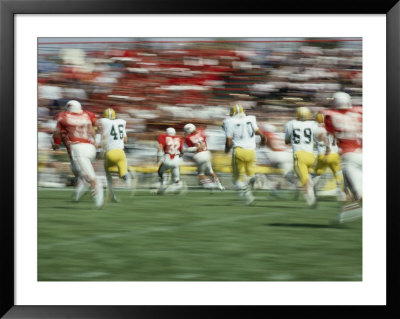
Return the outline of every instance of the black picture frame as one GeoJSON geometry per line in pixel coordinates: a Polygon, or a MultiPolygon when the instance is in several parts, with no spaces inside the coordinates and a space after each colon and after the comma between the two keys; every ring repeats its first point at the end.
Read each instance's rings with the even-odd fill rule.
{"type": "Polygon", "coordinates": [[[387,21],[387,96],[386,139],[387,191],[386,215],[387,219],[387,306],[381,306],[221,306],[60,306],[39,306],[15,305],[14,300],[15,291],[14,284],[14,231],[15,185],[14,138],[0,138],[1,150],[7,150],[8,156],[0,156],[1,178],[2,185],[0,217],[1,258],[0,265],[0,314],[6,318],[170,318],[201,318],[217,316],[222,318],[236,316],[243,318],[261,316],[284,317],[288,316],[305,317],[323,317],[345,318],[359,316],[366,316],[374,318],[391,318],[400,317],[397,296],[399,281],[396,247],[399,242],[397,203],[395,197],[399,157],[398,137],[400,132],[399,118],[400,92],[399,88],[400,24],[400,4],[395,0],[385,1],[361,0],[345,1],[341,0],[265,2],[246,1],[239,4],[204,0],[196,4],[188,1],[136,0],[137,1],[109,0],[94,1],[90,0],[0,0],[0,32],[1,36],[0,61],[0,124],[1,136],[8,136],[15,131],[14,120],[14,14],[21,14],[163,14],[342,14],[385,14],[387,21]]]}

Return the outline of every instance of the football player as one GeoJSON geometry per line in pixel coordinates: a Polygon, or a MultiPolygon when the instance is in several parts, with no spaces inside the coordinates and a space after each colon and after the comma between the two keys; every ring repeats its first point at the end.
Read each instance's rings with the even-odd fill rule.
{"type": "MultiPolygon", "coordinates": [[[[62,127],[60,127],[59,135],[56,136],[53,131],[52,142],[52,146],[54,150],[58,149],[62,142],[67,150],[68,155],[70,160],[70,167],[73,174],[75,178],[75,182],[76,186],[72,199],[74,201],[79,201],[80,199],[86,192],[89,188],[89,184],[79,173],[77,165],[73,159],[71,153],[71,146],[68,137],[67,131],[62,127]]],[[[55,118],[56,123],[65,116],[65,112],[69,110],[66,104],[66,111],[62,111],[56,114],[54,120],[55,118]]]]}
{"type": "MultiPolygon", "coordinates": [[[[266,124],[262,126],[262,131],[266,138],[266,145],[268,149],[266,153],[266,156],[272,165],[282,170],[282,174],[285,179],[289,182],[290,188],[297,190],[297,179],[293,170],[293,157],[292,150],[285,143],[284,137],[284,133],[279,133],[274,125],[270,124],[266,124]]],[[[276,183],[276,189],[280,189],[281,182],[276,183]]]]}
{"type": "Polygon", "coordinates": [[[182,189],[183,185],[182,181],[180,179],[180,168],[181,156],[183,156],[183,138],[176,136],[176,131],[173,127],[168,127],[165,134],[160,134],[158,138],[158,142],[157,163],[160,163],[158,171],[158,175],[160,180],[160,187],[157,194],[161,194],[165,192],[167,188],[166,185],[166,181],[164,177],[164,173],[169,170],[171,171],[172,179],[172,185],[167,190],[176,191],[182,189]]]}
{"type": "Polygon", "coordinates": [[[319,124],[319,135],[322,136],[321,140],[317,141],[317,162],[315,170],[315,175],[313,179],[314,187],[314,191],[316,192],[321,175],[325,172],[328,166],[331,170],[333,175],[336,181],[337,189],[337,197],[339,201],[343,201],[347,198],[344,192],[344,188],[343,175],[341,169],[341,159],[338,153],[339,150],[337,144],[335,137],[331,134],[328,134],[324,126],[325,126],[324,122],[325,116],[322,112],[318,112],[316,116],[316,120],[319,124]]]}
{"type": "Polygon", "coordinates": [[[313,188],[313,183],[309,176],[309,173],[316,159],[313,150],[314,144],[318,139],[318,126],[316,122],[310,119],[310,110],[306,107],[297,107],[297,118],[286,123],[285,128],[285,144],[292,144],[294,164],[294,170],[300,181],[301,185],[304,189],[304,196],[309,206],[313,206],[316,204],[316,200],[313,188]]]}
{"type": "Polygon", "coordinates": [[[342,159],[342,168],[345,184],[349,189],[354,197],[354,202],[343,206],[337,217],[337,222],[342,223],[357,219],[362,216],[362,107],[353,107],[351,96],[344,92],[335,92],[332,97],[332,109],[326,112],[325,121],[325,129],[336,138],[342,159]]]}
{"type": "Polygon", "coordinates": [[[57,117],[57,128],[53,135],[54,144],[53,145],[53,149],[58,149],[61,143],[61,139],[62,133],[65,142],[69,145],[72,159],[80,177],[82,177],[91,187],[95,202],[95,206],[99,208],[103,206],[104,200],[103,187],[100,179],[96,177],[92,163],[96,157],[96,148],[94,144],[95,136],[94,126],[96,121],[96,117],[94,113],[87,111],[83,111],[80,103],[74,99],[66,103],[67,110],[57,117]]]}
{"type": "Polygon", "coordinates": [[[220,182],[217,176],[213,170],[211,162],[211,154],[207,147],[206,135],[203,130],[197,129],[195,125],[189,123],[184,126],[185,138],[185,143],[188,147],[183,151],[195,153],[193,159],[197,166],[197,171],[200,184],[205,188],[212,188],[213,183],[218,189],[222,191],[225,189],[220,182]],[[206,176],[212,177],[212,181],[206,176]]]}
{"type": "Polygon", "coordinates": [[[256,147],[256,135],[261,136],[261,144],[265,145],[265,137],[258,127],[255,116],[249,116],[245,114],[243,107],[239,104],[235,104],[230,109],[230,116],[224,120],[222,126],[225,132],[226,137],[225,148],[225,152],[228,153],[232,150],[232,164],[233,178],[235,186],[239,191],[239,196],[244,197],[246,205],[250,205],[254,201],[254,197],[251,191],[251,188],[255,181],[256,147]]]}
{"type": "Polygon", "coordinates": [[[126,121],[122,119],[117,119],[116,116],[115,110],[111,108],[107,108],[103,113],[103,117],[98,122],[99,133],[101,134],[101,144],[104,155],[104,167],[106,175],[108,189],[111,201],[115,202],[119,202],[119,200],[116,196],[113,187],[112,177],[110,170],[110,168],[117,165],[119,177],[124,180],[126,186],[130,188],[132,184],[132,176],[128,169],[126,155],[124,151],[124,144],[127,143],[126,125],[126,121]]]}

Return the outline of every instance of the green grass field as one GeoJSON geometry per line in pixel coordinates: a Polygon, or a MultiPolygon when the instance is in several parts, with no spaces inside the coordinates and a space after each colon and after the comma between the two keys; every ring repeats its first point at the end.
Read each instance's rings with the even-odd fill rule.
{"type": "Polygon", "coordinates": [[[138,191],[133,198],[129,198],[129,192],[118,191],[121,203],[109,203],[101,210],[95,210],[91,197],[87,193],[78,204],[71,202],[72,190],[38,190],[38,281],[362,281],[362,221],[358,220],[341,227],[330,226],[330,222],[337,212],[340,205],[335,199],[323,199],[317,209],[308,208],[304,200],[276,199],[266,191],[255,191],[256,200],[251,207],[243,206],[234,192],[213,193],[193,190],[184,195],[166,194],[162,196],[152,195],[148,190],[138,191]]]}

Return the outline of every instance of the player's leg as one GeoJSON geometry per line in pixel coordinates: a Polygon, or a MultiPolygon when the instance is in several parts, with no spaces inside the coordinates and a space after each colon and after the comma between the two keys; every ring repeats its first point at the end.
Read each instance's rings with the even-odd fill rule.
{"type": "MultiPolygon", "coordinates": [[[[131,188],[132,186],[132,176],[128,169],[127,161],[125,153],[122,149],[114,149],[116,150],[112,150],[112,154],[113,160],[118,169],[118,173],[120,178],[124,180],[126,187],[131,188]]],[[[113,195],[114,201],[118,201],[115,196],[116,195],[113,195]]]]}
{"type": "Polygon", "coordinates": [[[312,183],[309,177],[309,169],[313,164],[315,159],[313,154],[306,152],[301,151],[297,151],[294,155],[294,168],[297,175],[304,190],[304,196],[307,202],[310,206],[314,205],[316,201],[312,183]]]}
{"type": "Polygon", "coordinates": [[[248,178],[248,182],[244,185],[243,189],[245,201],[247,205],[250,205],[254,200],[255,199],[251,191],[252,186],[254,185],[255,179],[255,152],[254,150],[250,150],[240,149],[240,151],[239,156],[244,165],[244,171],[248,178]]]}
{"type": "Polygon", "coordinates": [[[282,173],[284,177],[289,183],[292,187],[297,187],[297,179],[295,174],[293,170],[293,157],[291,153],[287,152],[277,152],[275,153],[279,153],[279,161],[278,166],[282,171],[282,173]]]}
{"type": "Polygon", "coordinates": [[[245,173],[245,165],[242,156],[242,149],[240,148],[235,148],[232,153],[232,168],[233,182],[236,188],[236,189],[240,190],[244,188],[246,184],[245,173]]]}
{"type": "Polygon", "coordinates": [[[180,158],[177,156],[176,156],[172,159],[171,160],[171,171],[172,183],[170,187],[167,189],[174,192],[182,189],[183,188],[183,184],[180,178],[180,158]]]}
{"type": "Polygon", "coordinates": [[[118,155],[117,164],[119,172],[119,176],[124,180],[127,187],[131,187],[132,181],[132,177],[129,171],[128,170],[127,160],[125,152],[121,149],[118,150],[118,155]]]}
{"type": "Polygon", "coordinates": [[[80,199],[86,192],[89,188],[89,183],[79,174],[79,170],[78,166],[71,156],[70,160],[70,164],[71,170],[73,173],[76,179],[76,185],[73,196],[73,201],[79,201],[80,199]]]}
{"type": "Polygon", "coordinates": [[[213,170],[212,166],[211,161],[208,161],[205,165],[205,173],[210,176],[212,177],[214,183],[220,191],[226,190],[225,189],[225,188],[221,183],[218,177],[214,171],[213,170]]]}
{"type": "Polygon", "coordinates": [[[92,163],[96,156],[96,150],[93,144],[86,143],[74,144],[71,149],[73,158],[79,169],[80,174],[90,185],[95,202],[96,207],[101,207],[104,202],[104,197],[102,184],[100,180],[96,177],[94,169],[92,163]]]}
{"type": "Polygon", "coordinates": [[[110,150],[105,154],[104,161],[104,169],[106,174],[108,195],[109,200],[113,201],[114,202],[119,202],[118,198],[116,197],[113,185],[112,174],[111,176],[110,168],[116,165],[116,158],[114,150],[110,150]]]}
{"type": "Polygon", "coordinates": [[[327,163],[326,156],[322,154],[319,154],[317,158],[316,166],[313,174],[311,175],[313,176],[312,178],[314,190],[314,193],[317,194],[317,193],[321,179],[322,174],[326,171],[327,165],[327,163]]]}
{"type": "Polygon", "coordinates": [[[206,189],[213,189],[212,182],[205,173],[205,163],[201,158],[197,157],[195,160],[197,167],[197,171],[199,182],[202,187],[206,189]]]}
{"type": "Polygon", "coordinates": [[[348,153],[343,155],[343,171],[344,177],[353,195],[354,195],[355,201],[349,204],[343,206],[340,212],[337,217],[337,222],[342,223],[349,222],[358,219],[362,217],[362,157],[361,153],[348,153]]]}
{"type": "Polygon", "coordinates": [[[336,181],[337,191],[337,199],[340,201],[345,201],[346,199],[346,195],[344,191],[344,181],[343,174],[341,168],[341,161],[340,157],[338,153],[332,153],[327,156],[327,164],[331,170],[334,177],[336,181]]]}
{"type": "Polygon", "coordinates": [[[213,183],[207,175],[209,175],[206,173],[207,167],[207,162],[209,159],[209,157],[206,151],[204,151],[194,155],[193,159],[196,163],[199,182],[202,187],[206,189],[211,189],[214,187],[213,183]]]}
{"type": "Polygon", "coordinates": [[[169,168],[169,166],[167,164],[165,158],[164,161],[160,163],[160,165],[158,169],[158,175],[160,184],[157,194],[161,194],[165,191],[166,187],[166,181],[164,175],[164,174],[169,168]]]}

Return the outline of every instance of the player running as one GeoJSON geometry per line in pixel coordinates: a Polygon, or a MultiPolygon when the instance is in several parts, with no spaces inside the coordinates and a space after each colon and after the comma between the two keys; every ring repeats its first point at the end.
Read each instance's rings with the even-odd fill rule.
{"type": "MultiPolygon", "coordinates": [[[[293,170],[293,156],[291,148],[285,144],[284,133],[279,133],[274,125],[270,124],[266,124],[262,126],[262,131],[266,138],[266,156],[269,161],[273,166],[278,168],[282,170],[282,176],[286,179],[289,184],[289,188],[296,190],[296,197],[297,195],[297,179],[293,170]]],[[[273,192],[277,197],[276,190],[281,189],[281,181],[278,181],[273,192]]]]}
{"type": "Polygon", "coordinates": [[[315,170],[315,175],[313,179],[315,193],[318,188],[318,183],[320,180],[321,175],[325,172],[328,166],[331,170],[333,175],[336,181],[337,189],[337,198],[339,201],[343,201],[347,198],[344,192],[344,188],[343,175],[341,169],[341,159],[339,153],[338,155],[339,149],[335,137],[331,134],[327,133],[324,122],[325,116],[322,112],[319,112],[316,117],[316,119],[319,124],[319,134],[323,138],[317,142],[317,162],[315,170]]]}
{"type": "MultiPolygon", "coordinates": [[[[67,110],[57,116],[57,128],[53,135],[54,144],[52,149],[58,149],[61,143],[61,138],[70,150],[72,162],[75,166],[80,177],[86,181],[91,187],[95,202],[95,206],[98,208],[102,207],[104,200],[103,188],[100,179],[96,177],[92,163],[96,157],[96,148],[94,144],[95,135],[94,126],[96,121],[96,117],[94,113],[87,111],[83,111],[80,103],[74,99],[66,103],[67,110]]],[[[75,191],[75,198],[79,198],[78,190],[79,184],[75,191]]]]}
{"type": "Polygon", "coordinates": [[[285,144],[292,144],[294,164],[294,169],[300,181],[301,185],[304,189],[304,197],[309,206],[314,206],[316,202],[315,194],[314,193],[312,180],[309,176],[309,172],[314,164],[316,158],[313,151],[314,146],[314,142],[318,140],[318,124],[314,121],[310,120],[310,110],[306,107],[297,107],[297,119],[289,121],[285,126],[285,144]]]}
{"type": "Polygon", "coordinates": [[[214,188],[213,183],[219,190],[223,191],[225,189],[220,182],[217,176],[213,170],[211,162],[211,154],[207,147],[206,135],[203,130],[196,129],[195,125],[189,123],[184,126],[185,138],[185,143],[188,147],[184,151],[194,153],[193,159],[197,165],[197,169],[199,181],[202,186],[209,189],[214,188]],[[212,177],[213,181],[212,181],[206,176],[212,177]]]}
{"type": "MultiPolygon", "coordinates": [[[[75,179],[74,183],[76,186],[72,199],[74,201],[79,201],[80,199],[86,192],[89,188],[89,184],[79,173],[78,168],[75,162],[72,158],[71,151],[71,145],[69,141],[67,131],[62,127],[60,127],[60,132],[59,136],[55,136],[53,131],[52,145],[54,150],[58,149],[62,142],[67,150],[68,155],[70,160],[70,167],[75,179]]],[[[65,115],[65,111],[61,111],[55,115],[55,119],[56,123],[65,115]]]]}
{"type": "Polygon", "coordinates": [[[222,126],[225,132],[226,137],[225,152],[229,153],[232,148],[232,162],[233,178],[235,186],[239,191],[239,196],[244,197],[246,205],[250,205],[254,201],[254,197],[251,191],[251,187],[255,181],[255,174],[256,154],[255,150],[256,146],[256,135],[261,136],[261,144],[265,145],[265,136],[259,129],[256,122],[256,117],[246,115],[241,105],[235,103],[230,110],[230,117],[224,120],[222,126]]]}
{"type": "Polygon", "coordinates": [[[169,170],[171,171],[172,179],[173,184],[169,188],[168,186],[168,191],[175,191],[179,190],[183,188],[183,184],[180,180],[180,168],[181,156],[183,156],[183,138],[176,136],[176,132],[174,128],[168,127],[165,134],[160,134],[158,138],[158,142],[157,163],[160,162],[158,173],[160,181],[160,187],[157,192],[157,194],[162,194],[167,190],[166,183],[164,176],[164,173],[169,170]]]}
{"type": "Polygon", "coordinates": [[[117,165],[119,177],[124,180],[126,186],[130,188],[132,185],[132,176],[128,169],[126,155],[124,151],[124,144],[127,143],[126,125],[126,121],[122,119],[117,119],[115,111],[111,108],[107,108],[104,112],[103,117],[98,121],[98,125],[101,136],[101,143],[104,154],[104,167],[106,175],[109,194],[111,201],[115,202],[119,202],[119,200],[116,196],[113,187],[113,183],[110,168],[117,165]]]}
{"type": "Polygon", "coordinates": [[[350,189],[355,201],[353,203],[343,206],[341,212],[339,213],[336,221],[342,223],[354,220],[362,216],[362,107],[353,107],[350,95],[344,92],[337,92],[333,94],[332,104],[334,108],[326,112],[325,123],[326,130],[336,138],[342,159],[342,169],[346,186],[350,189]]]}

